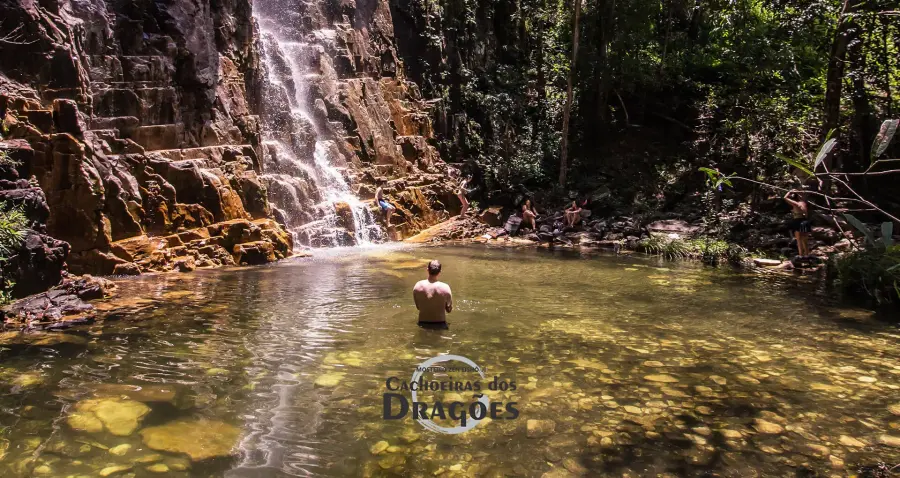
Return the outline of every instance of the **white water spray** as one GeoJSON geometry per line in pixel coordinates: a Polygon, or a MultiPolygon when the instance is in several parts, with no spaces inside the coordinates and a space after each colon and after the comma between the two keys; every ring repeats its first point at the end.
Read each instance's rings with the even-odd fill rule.
{"type": "Polygon", "coordinates": [[[312,117],[308,114],[308,79],[318,76],[308,66],[313,55],[317,55],[315,46],[287,37],[296,33],[290,26],[279,23],[288,19],[263,17],[253,12],[260,26],[263,41],[262,58],[266,76],[263,91],[263,132],[265,152],[262,163],[263,178],[270,189],[269,198],[299,243],[314,246],[362,245],[383,241],[384,234],[366,204],[353,194],[343,166],[348,163],[333,141],[324,138],[312,117]]]}

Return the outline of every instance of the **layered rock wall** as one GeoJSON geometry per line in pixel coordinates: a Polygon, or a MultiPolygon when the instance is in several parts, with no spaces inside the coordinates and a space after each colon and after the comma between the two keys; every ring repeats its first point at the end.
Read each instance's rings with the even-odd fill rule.
{"type": "MultiPolygon", "coordinates": [[[[278,119],[295,114],[290,107],[274,108],[262,96],[266,85],[280,74],[259,61],[265,45],[250,0],[83,0],[0,0],[0,142],[18,164],[2,174],[4,197],[43,205],[31,216],[33,232],[44,239],[30,241],[57,270],[41,279],[29,292],[57,281],[63,259],[74,273],[125,273],[277,258],[290,254],[292,237],[269,217],[288,224],[286,214],[314,217],[312,209],[276,214],[272,207],[266,158],[276,153],[267,144],[262,125],[283,124],[278,119]],[[221,234],[231,229],[242,231],[237,237],[221,234]]],[[[304,101],[312,131],[328,140],[340,153],[342,173],[358,197],[369,200],[380,185],[398,208],[391,234],[395,239],[408,236],[458,210],[459,205],[446,180],[446,166],[435,148],[429,103],[423,100],[416,85],[406,80],[396,49],[391,12],[386,0],[257,0],[257,16],[288,17],[289,33],[303,49],[306,83],[304,101]]],[[[287,135],[294,144],[302,144],[303,131],[268,129],[267,136],[287,135]]],[[[289,172],[298,182],[302,183],[302,172],[289,172]]]]}
{"type": "Polygon", "coordinates": [[[17,162],[15,177],[33,180],[46,197],[47,214],[43,224],[46,234],[71,245],[68,263],[72,272],[108,274],[113,272],[168,269],[178,264],[216,265],[241,260],[238,244],[270,237],[274,257],[283,257],[291,252],[291,238],[276,224],[263,220],[271,215],[265,187],[257,177],[259,138],[258,118],[250,110],[245,85],[259,76],[250,1],[130,1],[4,1],[0,3],[0,37],[6,38],[0,49],[0,114],[3,143],[17,162]],[[155,262],[138,263],[119,246],[122,241],[155,237],[164,238],[154,242],[155,262]],[[234,220],[269,233],[249,233],[243,242],[216,238],[214,233],[234,220]],[[198,241],[187,246],[171,236],[194,230],[198,241]]]}

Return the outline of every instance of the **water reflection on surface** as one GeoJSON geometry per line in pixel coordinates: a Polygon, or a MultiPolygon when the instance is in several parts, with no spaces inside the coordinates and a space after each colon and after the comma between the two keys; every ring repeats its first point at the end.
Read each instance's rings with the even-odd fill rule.
{"type": "MultiPolygon", "coordinates": [[[[710,472],[723,476],[846,474],[861,465],[900,461],[900,330],[870,319],[866,312],[830,307],[810,295],[811,288],[770,276],[660,262],[646,257],[583,256],[542,251],[447,247],[406,249],[386,248],[323,250],[317,257],[264,267],[133,278],[119,282],[122,299],[107,305],[107,319],[60,334],[3,335],[0,468],[3,476],[228,476],[232,477],[325,476],[683,476],[710,472]],[[445,352],[466,356],[494,374],[518,384],[516,391],[488,392],[491,401],[518,402],[519,419],[487,421],[463,435],[436,435],[411,420],[382,421],[382,396],[388,376],[409,377],[418,363],[445,352]],[[444,262],[443,279],[452,285],[456,306],[447,332],[418,329],[410,291],[432,257],[444,262]],[[237,456],[217,458],[212,450],[223,446],[190,435],[178,424],[236,434],[237,456]],[[106,417],[96,407],[140,403],[133,417],[106,417]],[[187,433],[195,443],[178,443],[187,433]]],[[[423,400],[474,401],[468,393],[429,394],[423,400]]],[[[476,376],[455,375],[454,380],[473,380],[476,376]]]]}

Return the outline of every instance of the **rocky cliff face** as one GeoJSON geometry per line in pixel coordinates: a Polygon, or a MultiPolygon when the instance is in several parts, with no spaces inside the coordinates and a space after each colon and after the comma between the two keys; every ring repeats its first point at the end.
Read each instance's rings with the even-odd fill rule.
{"type": "MultiPolygon", "coordinates": [[[[447,170],[436,149],[429,104],[422,99],[417,86],[405,79],[396,49],[391,12],[385,0],[306,1],[302,0],[257,0],[254,6],[261,33],[261,50],[264,61],[259,103],[255,107],[261,114],[265,144],[263,150],[263,167],[278,214],[307,232],[303,239],[316,243],[313,230],[302,226],[326,214],[315,211],[329,180],[320,169],[313,170],[310,178],[297,170],[291,158],[315,158],[337,166],[357,198],[372,199],[376,186],[382,186],[398,208],[393,227],[388,230],[395,238],[408,236],[446,216],[446,210],[458,210],[459,203],[446,183],[447,170]]],[[[346,243],[363,236],[360,221],[342,220],[338,207],[336,225],[349,233],[346,243]]]]}
{"type": "MultiPolygon", "coordinates": [[[[391,14],[385,0],[259,1],[257,15],[291,19],[278,27],[303,47],[302,66],[306,70],[303,103],[306,119],[284,128],[296,105],[266,95],[269,84],[288,80],[275,61],[262,64],[260,57],[271,38],[261,34],[249,0],[82,1],[62,0],[0,0],[0,112],[2,145],[19,164],[1,177],[4,197],[44,204],[32,219],[46,260],[59,267],[66,255],[72,272],[105,274],[271,260],[291,253],[292,239],[275,220],[295,227],[316,220],[311,210],[321,206],[315,185],[303,184],[303,173],[279,167],[279,152],[272,142],[288,143],[301,161],[312,161],[318,139],[327,141],[344,180],[358,197],[370,198],[380,184],[399,207],[393,237],[403,237],[437,221],[459,205],[444,183],[446,167],[435,150],[428,107],[413,84],[404,79],[396,52],[391,14]],[[311,200],[298,203],[299,210],[273,209],[280,195],[305,192],[311,200]],[[288,190],[275,177],[291,176],[288,190]]],[[[344,220],[345,233],[352,238],[356,231],[344,220]]],[[[58,269],[39,286],[58,279],[58,269]]],[[[331,205],[340,218],[341,205],[331,205]]],[[[276,51],[282,58],[292,52],[276,51]]]]}
{"type": "MultiPolygon", "coordinates": [[[[249,2],[96,2],[52,2],[3,1],[0,7],[6,41],[0,51],[0,116],[5,147],[18,164],[14,176],[31,179],[44,195],[48,213],[42,218],[45,234],[70,244],[69,264],[71,271],[103,274],[214,265],[287,256],[291,250],[291,238],[272,220],[264,186],[258,177],[259,126],[246,101],[245,79],[258,73],[249,2]]],[[[24,190],[19,184],[6,183],[6,189],[24,190]]]]}

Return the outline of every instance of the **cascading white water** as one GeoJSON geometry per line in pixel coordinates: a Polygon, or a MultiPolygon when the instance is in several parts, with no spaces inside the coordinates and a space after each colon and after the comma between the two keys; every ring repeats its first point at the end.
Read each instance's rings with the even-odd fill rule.
{"type": "Polygon", "coordinates": [[[289,37],[298,35],[294,27],[280,23],[290,21],[291,16],[265,17],[255,11],[254,15],[260,26],[263,41],[262,56],[265,77],[262,95],[262,119],[264,146],[262,176],[270,190],[269,199],[274,204],[281,219],[294,234],[298,243],[314,246],[362,245],[382,241],[384,234],[366,204],[353,193],[343,167],[347,162],[333,142],[325,138],[308,112],[308,78],[318,76],[309,67],[311,56],[319,54],[313,45],[289,37]]]}

